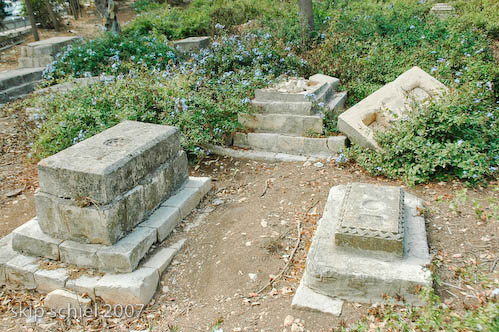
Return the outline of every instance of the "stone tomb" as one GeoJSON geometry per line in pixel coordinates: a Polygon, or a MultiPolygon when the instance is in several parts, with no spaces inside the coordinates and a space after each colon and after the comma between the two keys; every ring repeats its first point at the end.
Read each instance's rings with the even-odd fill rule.
{"type": "Polygon", "coordinates": [[[430,13],[436,16],[441,19],[445,19],[455,14],[455,12],[456,12],[454,7],[447,3],[437,3],[431,8],[430,13]]]}
{"type": "Polygon", "coordinates": [[[201,36],[203,37],[191,37],[180,40],[174,41],[174,47],[182,52],[198,52],[202,49],[208,48],[210,43],[211,38],[206,36],[201,36]]]}
{"type": "Polygon", "coordinates": [[[19,68],[25,68],[44,67],[53,62],[57,53],[61,52],[63,48],[80,39],[82,37],[76,36],[66,36],[62,37],[54,37],[44,40],[29,43],[21,48],[21,56],[18,61],[19,63],[19,68]]]}
{"type": "Polygon", "coordinates": [[[147,303],[154,294],[160,276],[176,252],[180,250],[181,244],[154,250],[155,244],[163,242],[178,223],[192,211],[211,187],[210,179],[188,177],[186,156],[179,143],[179,132],[177,128],[130,121],[124,122],[39,162],[40,190],[35,194],[38,216],[18,228],[1,243],[5,249],[0,257],[0,284],[14,284],[46,293],[58,289],[65,288],[98,296],[111,303],[147,303]],[[76,280],[69,277],[68,265],[100,272],[97,277],[84,275],[76,280]],[[59,262],[61,268],[54,270],[45,270],[40,262],[48,259],[59,262]]]}
{"type": "Polygon", "coordinates": [[[444,93],[448,90],[443,84],[428,74],[418,67],[414,67],[401,75],[395,80],[370,95],[340,115],[338,119],[338,129],[348,137],[353,142],[365,148],[379,149],[379,146],[375,140],[374,135],[374,130],[382,130],[388,127],[394,122],[409,116],[414,109],[414,107],[440,97],[444,93]]]}
{"type": "Polygon", "coordinates": [[[400,297],[410,304],[422,305],[416,291],[422,287],[432,287],[431,272],[424,267],[430,262],[425,227],[425,221],[418,211],[422,204],[421,200],[397,187],[377,186],[372,184],[352,183],[353,184],[335,186],[331,190],[321,219],[308,254],[305,272],[293,301],[293,306],[326,312],[337,315],[341,313],[342,300],[365,303],[381,303],[385,294],[396,298],[400,297]]]}
{"type": "Polygon", "coordinates": [[[305,137],[323,133],[323,118],[325,114],[320,114],[317,104],[323,104],[327,113],[342,111],[346,100],[346,92],[337,92],[339,79],[320,74],[315,74],[308,79],[298,78],[291,78],[272,87],[255,90],[255,99],[250,102],[258,111],[254,114],[239,114],[238,118],[240,123],[246,127],[249,133],[236,133],[234,137],[234,145],[238,147],[249,148],[256,150],[286,154],[325,157],[338,153],[345,145],[345,136],[334,136],[323,138],[305,137]]]}

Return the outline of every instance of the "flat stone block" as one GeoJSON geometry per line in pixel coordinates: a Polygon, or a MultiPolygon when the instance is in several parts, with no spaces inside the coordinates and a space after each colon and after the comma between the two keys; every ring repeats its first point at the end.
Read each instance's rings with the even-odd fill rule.
{"type": "MultiPolygon", "coordinates": [[[[305,146],[307,138],[299,136],[295,136],[279,135],[277,139],[278,143],[276,148],[270,151],[297,154],[302,155],[305,151],[310,152],[304,148],[305,146]]],[[[310,153],[314,153],[311,150],[310,153]]]]}
{"type": "Polygon", "coordinates": [[[18,60],[18,67],[21,68],[31,68],[35,67],[34,64],[33,58],[31,57],[19,57],[18,60]]]}
{"type": "Polygon", "coordinates": [[[403,246],[404,222],[405,217],[404,212],[404,191],[400,188],[388,186],[382,186],[370,184],[353,183],[347,185],[347,188],[336,230],[335,237],[335,242],[337,246],[344,246],[362,249],[383,251],[392,253],[402,256],[404,251],[403,246]]]}
{"type": "Polygon", "coordinates": [[[297,309],[301,309],[313,311],[317,311],[330,314],[336,316],[340,316],[341,314],[344,301],[332,298],[315,292],[307,287],[303,285],[303,282],[301,282],[293,298],[292,303],[292,307],[297,309]]]}
{"type": "MultiPolygon", "coordinates": [[[[334,240],[343,209],[343,203],[349,187],[343,184],[332,188],[325,206],[323,217],[320,221],[310,249],[307,258],[306,268],[303,279],[303,284],[317,293],[344,300],[365,303],[383,303],[384,293],[391,297],[401,296],[408,304],[417,305],[422,304],[417,292],[420,287],[432,287],[431,272],[425,267],[430,261],[423,218],[418,215],[417,209],[422,202],[406,192],[404,196],[404,204],[405,226],[404,241],[405,245],[403,258],[390,253],[337,246],[334,240]]],[[[369,210],[372,204],[368,204],[368,209],[358,206],[359,213],[369,210]]]]}
{"type": "Polygon", "coordinates": [[[279,135],[271,133],[247,133],[248,146],[252,148],[257,149],[269,151],[275,151],[277,148],[279,135]]]}
{"type": "Polygon", "coordinates": [[[102,205],[106,204],[140,184],[142,179],[175,157],[180,149],[179,132],[177,128],[133,121],[124,121],[119,124],[41,161],[38,165],[40,188],[42,192],[59,197],[75,200],[85,198],[95,204],[102,205]]]}
{"type": "Polygon", "coordinates": [[[44,257],[55,260],[59,260],[60,256],[59,251],[59,246],[62,242],[62,240],[56,239],[49,236],[42,232],[39,226],[37,219],[35,218],[27,222],[13,231],[12,246],[14,250],[20,253],[28,255],[44,257]]]}
{"type": "Polygon", "coordinates": [[[211,189],[212,184],[211,182],[211,178],[209,177],[189,177],[184,183],[181,187],[188,188],[199,188],[203,196],[208,193],[211,189]]]}
{"type": "Polygon", "coordinates": [[[5,268],[5,272],[7,279],[9,283],[21,286],[27,289],[36,289],[37,286],[34,277],[34,273],[39,269],[38,260],[34,257],[21,255],[17,255],[6,263],[5,268]]]}
{"type": "Polygon", "coordinates": [[[191,37],[180,40],[174,41],[174,47],[182,52],[196,52],[202,49],[210,47],[209,46],[211,38],[207,36],[203,36],[201,37],[191,37]]]}
{"type": "Polygon", "coordinates": [[[346,147],[346,136],[332,136],[327,138],[327,145],[328,151],[332,154],[337,154],[343,151],[346,147]]]}
{"type": "Polygon", "coordinates": [[[264,114],[281,114],[304,115],[313,115],[312,102],[292,102],[280,101],[252,100],[251,102],[252,106],[256,108],[259,113],[264,114]]]}
{"type": "Polygon", "coordinates": [[[101,277],[91,277],[84,274],[79,277],[80,278],[75,279],[71,279],[67,280],[66,284],[66,288],[74,291],[79,294],[89,294],[87,295],[95,301],[95,288],[97,284],[101,277]]]}
{"type": "Polygon", "coordinates": [[[437,3],[431,8],[430,13],[436,16],[441,19],[445,19],[455,14],[456,12],[454,7],[447,3],[437,3]]]}
{"type": "Polygon", "coordinates": [[[57,289],[64,288],[67,280],[68,280],[69,276],[66,269],[62,268],[51,270],[46,270],[40,269],[35,272],[34,277],[37,291],[41,293],[49,293],[57,289]]]}
{"type": "Polygon", "coordinates": [[[255,100],[264,101],[273,101],[296,102],[308,102],[320,99],[318,97],[326,92],[330,87],[327,82],[308,81],[300,78],[293,78],[286,82],[282,82],[268,88],[260,89],[255,90],[255,100]]]}
{"type": "Polygon", "coordinates": [[[95,290],[95,294],[103,299],[106,303],[115,304],[120,304],[124,305],[129,304],[147,304],[152,298],[156,290],[159,280],[159,274],[157,270],[153,268],[142,267],[133,272],[124,274],[107,274],[100,279],[97,284],[95,290]]]}
{"type": "Polygon", "coordinates": [[[107,247],[102,245],[89,244],[85,244],[77,242],[71,241],[65,241],[59,246],[60,250],[61,260],[66,263],[75,265],[80,267],[84,267],[97,268],[99,265],[99,261],[97,255],[97,250],[100,248],[104,249],[107,247]]]}
{"type": "Polygon", "coordinates": [[[179,208],[160,206],[147,220],[140,224],[140,227],[147,227],[156,230],[157,238],[157,242],[162,242],[171,232],[181,220],[180,216],[180,212],[179,208]]]}
{"type": "MultiPolygon", "coordinates": [[[[177,190],[188,178],[188,164],[187,155],[184,150],[179,150],[173,162],[173,178],[174,190],[177,190]]],[[[169,176],[170,172],[169,174],[164,176],[169,176]]]]}
{"type": "Polygon", "coordinates": [[[101,271],[125,273],[134,271],[133,270],[137,267],[139,262],[145,255],[152,245],[157,239],[157,235],[156,230],[145,227],[138,227],[124,238],[112,246],[99,249],[96,251],[99,262],[99,270],[101,271]]]}
{"type": "MultiPolygon", "coordinates": [[[[174,191],[173,165],[165,164],[157,169],[150,175],[143,179],[141,183],[116,199],[112,203],[102,206],[91,205],[83,206],[77,201],[61,198],[39,191],[35,195],[39,223],[44,232],[54,237],[78,242],[111,245],[124,236],[134,227],[143,220],[146,215],[155,208],[174,191]]],[[[177,179],[184,179],[183,175],[178,174],[177,179]]]]}
{"type": "Polygon", "coordinates": [[[448,90],[444,85],[418,67],[414,67],[401,75],[394,81],[386,85],[358,103],[340,115],[338,119],[338,129],[343,133],[354,143],[366,148],[376,149],[380,148],[375,140],[374,135],[374,130],[383,130],[391,125],[393,122],[410,115],[413,109],[412,105],[425,103],[432,99],[438,98],[448,90]]]}
{"type": "Polygon", "coordinates": [[[55,60],[54,57],[47,55],[42,55],[44,56],[34,57],[33,58],[33,67],[43,67],[47,66],[53,62],[55,60]]]}
{"type": "Polygon", "coordinates": [[[82,297],[69,291],[61,289],[57,289],[49,293],[46,297],[44,301],[44,306],[53,310],[58,311],[66,310],[66,314],[69,309],[77,310],[78,313],[80,309],[85,309],[89,308],[91,304],[91,300],[87,298],[82,297]]]}

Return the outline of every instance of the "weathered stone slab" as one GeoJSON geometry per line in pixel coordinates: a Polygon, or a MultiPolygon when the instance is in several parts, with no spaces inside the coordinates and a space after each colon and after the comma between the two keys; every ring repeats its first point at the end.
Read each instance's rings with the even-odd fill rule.
{"type": "Polygon", "coordinates": [[[97,255],[97,250],[100,248],[104,249],[106,247],[102,245],[91,244],[87,244],[66,240],[59,246],[60,250],[61,261],[81,267],[86,267],[97,268],[99,265],[99,261],[97,255]]]}
{"type": "Polygon", "coordinates": [[[34,274],[34,278],[36,285],[36,290],[41,293],[49,293],[57,289],[64,288],[67,281],[69,277],[67,269],[61,268],[50,270],[38,269],[34,274]]]}
{"type": "Polygon", "coordinates": [[[343,133],[353,142],[363,147],[374,149],[380,149],[374,137],[374,130],[382,130],[392,124],[393,122],[410,115],[414,103],[421,104],[439,97],[448,90],[444,85],[418,67],[414,67],[401,75],[394,81],[386,85],[358,103],[340,115],[338,121],[338,128],[343,133]]]}
{"type": "Polygon", "coordinates": [[[5,268],[5,272],[8,282],[15,285],[21,286],[27,289],[36,289],[36,283],[34,278],[34,274],[39,268],[37,262],[37,258],[29,256],[17,255],[6,263],[5,268]]]}
{"type": "Polygon", "coordinates": [[[200,49],[208,48],[210,43],[211,38],[207,36],[202,36],[200,37],[191,37],[180,40],[174,41],[174,47],[182,52],[196,52],[202,50],[200,49]]]}
{"type": "Polygon", "coordinates": [[[106,303],[126,305],[127,304],[147,304],[153,296],[156,290],[159,280],[159,274],[157,270],[153,268],[142,267],[133,272],[125,274],[107,274],[98,281],[95,290],[96,296],[100,296],[106,303]]]}
{"type": "Polygon", "coordinates": [[[85,206],[77,200],[60,198],[40,191],[35,194],[38,218],[41,227],[44,232],[57,238],[90,243],[111,245],[124,236],[139,223],[166,198],[185,181],[187,174],[187,161],[185,153],[180,153],[171,163],[167,163],[157,169],[150,175],[142,179],[141,183],[117,198],[109,204],[103,205],[96,205],[90,204],[85,206]]]}
{"type": "Polygon", "coordinates": [[[340,316],[342,312],[342,309],[344,301],[332,298],[315,292],[307,287],[303,285],[303,280],[297,289],[292,301],[292,307],[298,309],[302,309],[312,311],[317,311],[330,314],[336,316],[340,316]]]}
{"type": "Polygon", "coordinates": [[[317,293],[344,300],[366,303],[382,303],[384,294],[393,297],[402,296],[407,303],[415,305],[422,304],[417,292],[420,287],[431,287],[431,272],[425,267],[430,261],[426,236],[424,218],[419,215],[417,208],[421,206],[421,201],[408,193],[404,193],[404,202],[405,228],[404,239],[405,245],[403,257],[381,252],[337,246],[333,240],[340,220],[341,211],[348,187],[340,184],[331,189],[325,208],[324,213],[312,242],[307,258],[306,268],[303,279],[303,284],[317,293]]]}
{"type": "Polygon", "coordinates": [[[315,138],[267,133],[235,133],[234,138],[234,146],[249,148],[257,150],[262,150],[272,152],[276,152],[288,154],[309,156],[322,157],[330,156],[338,153],[346,147],[346,136],[333,136],[325,138],[315,138]]]}
{"type": "Polygon", "coordinates": [[[55,260],[59,260],[60,255],[59,252],[59,246],[62,242],[62,240],[56,239],[47,235],[41,231],[37,219],[33,218],[13,231],[12,240],[12,246],[14,250],[20,253],[33,256],[39,256],[49,258],[55,260]]]}
{"type": "Polygon", "coordinates": [[[165,248],[161,248],[158,250],[150,257],[144,262],[143,267],[153,268],[157,270],[160,276],[166,269],[178,251],[180,251],[186,239],[181,239],[183,240],[178,241],[169,247],[165,248]]]}
{"type": "Polygon", "coordinates": [[[137,267],[140,260],[145,255],[152,245],[157,239],[157,235],[155,230],[147,227],[139,227],[111,247],[105,247],[96,251],[99,262],[98,270],[103,271],[125,273],[134,271],[133,270],[137,267]]]}
{"type": "Polygon", "coordinates": [[[302,78],[292,78],[287,81],[279,83],[277,85],[262,89],[255,90],[255,99],[262,101],[303,102],[308,102],[317,100],[322,101],[321,97],[325,95],[330,87],[329,83],[321,80],[321,82],[310,80],[306,80],[302,78]]]}
{"type": "Polygon", "coordinates": [[[383,251],[393,253],[402,256],[404,251],[403,246],[404,222],[404,207],[403,190],[399,188],[387,186],[379,186],[371,184],[353,183],[348,185],[342,207],[335,235],[335,241],[336,245],[362,249],[383,251]]]}
{"type": "Polygon", "coordinates": [[[456,12],[454,7],[447,3],[437,3],[431,8],[430,13],[437,16],[437,17],[441,19],[445,19],[455,14],[456,12]]]}
{"type": "Polygon", "coordinates": [[[248,114],[242,113],[238,115],[238,120],[243,126],[256,132],[267,132],[296,135],[307,136],[313,134],[322,133],[323,129],[323,120],[319,115],[313,116],[292,115],[284,114],[248,114]]]}
{"type": "Polygon", "coordinates": [[[21,47],[21,56],[19,59],[19,68],[40,67],[44,67],[54,61],[57,53],[61,51],[66,46],[81,38],[77,36],[65,36],[63,37],[55,37],[30,43],[27,45],[21,47]]]}
{"type": "Polygon", "coordinates": [[[106,204],[140,184],[141,180],[175,157],[180,149],[179,132],[177,128],[133,121],[124,121],[119,124],[41,161],[38,165],[39,178],[41,191],[58,197],[76,200],[85,198],[95,204],[102,205],[106,204]]]}

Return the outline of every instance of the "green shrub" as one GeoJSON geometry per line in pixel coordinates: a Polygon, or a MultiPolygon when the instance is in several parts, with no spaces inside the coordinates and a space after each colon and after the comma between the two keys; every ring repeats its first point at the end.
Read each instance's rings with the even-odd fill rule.
{"type": "Polygon", "coordinates": [[[134,66],[143,66],[150,69],[161,70],[167,67],[175,57],[173,50],[160,38],[152,36],[123,36],[107,33],[103,37],[86,42],[82,40],[78,43],[67,47],[44,72],[44,77],[48,80],[54,80],[69,76],[77,77],[86,76],[94,76],[103,73],[111,74],[115,75],[124,72],[128,72],[129,66],[125,66],[127,62],[134,66]]]}
{"type": "Polygon", "coordinates": [[[112,82],[97,84],[92,86],[74,90],[65,94],[55,94],[39,97],[31,102],[43,113],[35,117],[47,120],[39,122],[40,128],[32,152],[34,157],[39,159],[57,152],[106,129],[125,119],[179,126],[182,133],[182,145],[189,152],[200,155],[205,153],[199,146],[209,143],[221,144],[238,128],[237,113],[249,111],[249,101],[253,94],[254,89],[268,85],[282,74],[298,75],[303,66],[301,59],[282,49],[277,49],[270,35],[266,33],[250,33],[242,36],[225,36],[212,43],[212,50],[203,50],[200,55],[194,54],[192,58],[153,74],[148,70],[139,71],[133,70],[112,82]]]}

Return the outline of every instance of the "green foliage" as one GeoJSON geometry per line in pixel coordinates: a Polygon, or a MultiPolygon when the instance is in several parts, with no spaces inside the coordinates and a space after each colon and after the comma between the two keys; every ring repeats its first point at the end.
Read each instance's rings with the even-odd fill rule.
{"type": "Polygon", "coordinates": [[[466,27],[471,25],[484,30],[492,38],[499,39],[499,2],[496,0],[456,0],[451,4],[456,7],[458,12],[459,18],[454,20],[456,24],[458,24],[462,27],[466,27]]]}
{"type": "Polygon", "coordinates": [[[164,5],[156,1],[146,0],[136,0],[138,1],[134,1],[132,5],[134,9],[137,13],[152,11],[157,10],[161,8],[163,8],[164,5]]]}
{"type": "Polygon", "coordinates": [[[284,50],[274,48],[273,40],[269,34],[250,33],[242,36],[224,36],[212,44],[212,49],[202,51],[200,55],[194,54],[177,66],[168,67],[163,71],[157,71],[152,76],[150,71],[139,72],[132,70],[113,81],[73,90],[65,94],[54,94],[50,97],[44,96],[32,101],[43,113],[36,115],[36,119],[47,119],[39,123],[40,128],[32,152],[34,157],[41,158],[53,154],[126,119],[177,126],[182,130],[182,145],[187,151],[200,155],[205,153],[199,146],[208,143],[222,144],[238,126],[237,113],[248,111],[249,99],[255,89],[268,85],[282,74],[299,74],[294,70],[301,70],[303,65],[302,60],[284,50]]]}
{"type": "Polygon", "coordinates": [[[175,59],[175,55],[172,49],[160,38],[152,36],[123,36],[107,33],[103,37],[86,42],[82,41],[66,48],[57,58],[44,72],[44,77],[48,80],[53,80],[62,78],[68,76],[78,77],[85,76],[94,76],[102,73],[113,74],[128,72],[130,66],[142,66],[150,69],[161,70],[170,65],[171,61],[175,59]]]}
{"type": "Polygon", "coordinates": [[[483,182],[489,177],[496,176],[499,162],[499,131],[498,122],[499,112],[493,104],[494,99],[492,93],[486,89],[475,89],[450,94],[440,102],[415,110],[409,119],[403,120],[397,125],[385,132],[378,132],[376,136],[382,150],[378,152],[354,148],[352,154],[360,164],[372,173],[394,178],[403,178],[410,183],[422,183],[434,179],[438,180],[461,179],[471,184],[483,182]]]}
{"type": "Polygon", "coordinates": [[[163,35],[172,40],[193,36],[212,35],[215,33],[215,26],[220,25],[228,29],[236,25],[244,23],[259,16],[269,12],[275,12],[280,5],[271,0],[241,0],[237,1],[219,0],[193,0],[191,4],[186,8],[178,7],[161,7],[138,16],[135,20],[125,28],[125,34],[146,34],[151,33],[163,35]]]}

